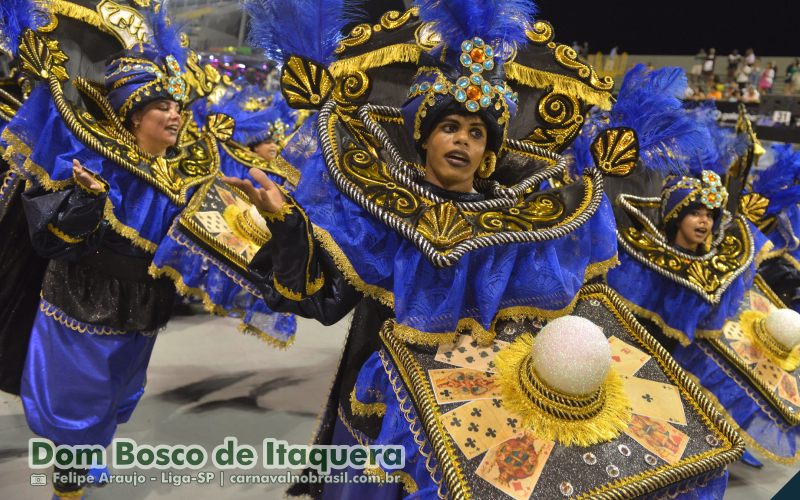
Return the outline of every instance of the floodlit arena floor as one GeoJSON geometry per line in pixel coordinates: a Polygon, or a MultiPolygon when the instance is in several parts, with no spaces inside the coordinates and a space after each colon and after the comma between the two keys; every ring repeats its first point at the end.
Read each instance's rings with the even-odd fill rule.
{"type": "MultiPolygon", "coordinates": [[[[299,319],[296,342],[288,350],[277,350],[256,338],[239,333],[235,320],[201,315],[175,317],[157,341],[149,369],[147,390],[130,422],[120,427],[116,436],[133,439],[139,444],[198,444],[210,452],[228,436],[236,437],[239,443],[253,445],[260,452],[264,438],[282,439],[292,444],[309,444],[344,341],[349,318],[327,328],[309,320],[299,319]]],[[[259,465],[249,471],[224,471],[223,487],[219,485],[220,471],[210,464],[202,470],[215,473],[211,484],[171,485],[169,473],[180,474],[178,470],[160,471],[153,469],[139,472],[146,477],[145,483],[134,486],[118,484],[88,489],[86,499],[137,499],[275,499],[284,498],[285,484],[230,484],[230,473],[257,474],[282,472],[265,470],[259,465]]],[[[27,428],[19,399],[0,392],[0,499],[49,499],[52,493],[51,486],[31,486],[32,473],[27,464],[27,441],[33,435],[27,428]]],[[[737,463],[730,467],[730,481],[725,499],[734,500],[770,499],[800,468],[767,463],[761,471],[737,463]]]]}

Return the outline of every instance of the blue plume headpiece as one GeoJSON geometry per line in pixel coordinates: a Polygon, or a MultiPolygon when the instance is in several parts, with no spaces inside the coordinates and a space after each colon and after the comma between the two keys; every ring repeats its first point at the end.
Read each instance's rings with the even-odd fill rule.
{"type": "Polygon", "coordinates": [[[47,16],[37,5],[35,1],[31,0],[2,0],[0,3],[0,48],[16,56],[19,40],[19,38],[26,29],[35,29],[48,23],[47,16]]]}
{"type": "Polygon", "coordinates": [[[264,50],[268,57],[276,61],[285,61],[292,55],[314,60],[327,66],[334,60],[334,52],[342,36],[342,29],[348,21],[344,12],[344,0],[243,0],[243,9],[250,17],[250,31],[248,39],[250,45],[264,50]]]}
{"type": "Polygon", "coordinates": [[[169,0],[163,0],[160,4],[152,6],[153,8],[145,11],[146,20],[151,30],[152,36],[152,44],[156,49],[158,54],[161,59],[171,56],[177,60],[183,70],[187,61],[188,49],[183,42],[183,35],[179,27],[172,22],[168,15],[168,6],[169,0]]]}
{"type": "Polygon", "coordinates": [[[222,113],[232,117],[235,122],[233,140],[249,147],[267,140],[274,140],[280,147],[284,144],[286,137],[293,129],[296,121],[295,111],[290,108],[280,92],[267,93],[255,86],[247,86],[239,92],[230,92],[217,103],[210,108],[213,113],[222,113]]]}
{"type": "Polygon", "coordinates": [[[610,112],[595,112],[590,115],[569,151],[575,158],[575,169],[578,174],[595,164],[590,152],[591,143],[598,134],[609,128],[626,127],[635,130],[639,143],[639,155],[645,168],[657,171],[664,175],[687,173],[689,160],[707,155],[710,140],[708,128],[683,108],[682,100],[688,85],[685,73],[681,68],[665,68],[649,71],[646,66],[640,64],[631,69],[624,77],[616,102],[610,112]]]}
{"type": "Polygon", "coordinates": [[[800,151],[795,151],[791,144],[775,144],[769,149],[774,161],[768,167],[761,171],[753,183],[753,191],[769,199],[769,205],[766,211],[767,216],[776,215],[789,207],[800,203],[800,151]]]}
{"type": "Polygon", "coordinates": [[[471,2],[452,0],[418,0],[420,22],[435,23],[434,28],[441,38],[441,43],[430,54],[421,56],[420,63],[421,68],[415,77],[402,108],[405,123],[417,144],[418,150],[422,155],[420,146],[444,111],[455,106],[480,115],[487,126],[489,134],[488,149],[498,153],[504,142],[509,122],[517,110],[517,96],[506,83],[503,64],[511,49],[527,43],[526,31],[532,23],[536,10],[534,2],[523,0],[491,0],[471,2]]]}
{"type": "Polygon", "coordinates": [[[728,169],[736,158],[746,153],[748,146],[745,134],[737,134],[734,128],[721,126],[717,121],[717,109],[713,101],[705,101],[695,108],[688,110],[689,115],[708,131],[708,141],[705,148],[696,155],[690,156],[687,163],[689,172],[695,176],[700,176],[703,170],[711,170],[724,177],[728,169]]]}

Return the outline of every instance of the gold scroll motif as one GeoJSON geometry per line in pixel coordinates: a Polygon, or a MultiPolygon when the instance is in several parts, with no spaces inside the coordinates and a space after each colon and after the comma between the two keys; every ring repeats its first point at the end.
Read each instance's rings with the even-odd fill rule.
{"type": "Polygon", "coordinates": [[[526,32],[528,39],[535,44],[545,45],[552,41],[554,33],[552,25],[545,21],[536,21],[526,32]]]}
{"type": "Polygon", "coordinates": [[[554,53],[555,59],[559,64],[568,69],[575,70],[580,78],[588,80],[588,83],[594,88],[599,90],[608,91],[612,90],[614,84],[613,79],[607,76],[600,79],[594,69],[586,63],[578,60],[578,55],[575,50],[568,46],[562,44],[555,47],[554,53]]]}
{"type": "Polygon", "coordinates": [[[410,20],[418,15],[418,8],[414,7],[402,13],[398,11],[389,11],[382,15],[379,24],[371,25],[368,23],[359,24],[353,28],[348,36],[340,42],[335,50],[335,54],[340,54],[344,52],[349,48],[359,46],[369,41],[374,33],[384,30],[394,30],[404,25],[410,20]]]}
{"type": "Polygon", "coordinates": [[[536,128],[523,140],[551,151],[560,151],[570,144],[578,134],[584,121],[582,106],[576,98],[570,95],[551,91],[540,98],[537,107],[538,121],[545,125],[536,128]]]}
{"type": "Polygon", "coordinates": [[[151,37],[147,25],[143,16],[140,12],[133,8],[121,5],[109,0],[103,0],[98,4],[96,8],[102,22],[127,50],[135,46],[149,43],[151,37]]]}

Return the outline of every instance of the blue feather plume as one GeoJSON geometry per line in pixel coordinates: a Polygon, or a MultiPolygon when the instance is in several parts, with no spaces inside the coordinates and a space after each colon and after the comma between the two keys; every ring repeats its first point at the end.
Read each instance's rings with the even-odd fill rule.
{"type": "Polygon", "coordinates": [[[46,18],[38,8],[33,0],[0,0],[0,47],[16,56],[18,46],[19,38],[26,29],[34,29],[46,23],[46,18]]]}
{"type": "Polygon", "coordinates": [[[168,0],[163,0],[158,9],[150,9],[145,12],[145,16],[148,24],[151,29],[153,37],[153,43],[159,55],[162,59],[169,55],[173,55],[182,67],[185,67],[188,49],[181,45],[181,32],[180,27],[176,26],[170,19],[168,15],[168,0]]]}
{"type": "Polygon", "coordinates": [[[252,85],[237,92],[230,92],[211,108],[211,113],[222,113],[232,117],[235,122],[233,140],[245,145],[261,141],[267,136],[270,125],[279,120],[288,126],[287,134],[292,131],[296,120],[296,111],[290,108],[280,92],[268,94],[252,85]],[[246,105],[251,100],[270,101],[263,109],[255,110],[248,109],[246,105]]]}
{"type": "Polygon", "coordinates": [[[773,215],[781,212],[790,206],[800,203],[800,151],[794,151],[791,144],[776,144],[771,147],[773,162],[766,168],[759,172],[758,176],[753,183],[753,191],[766,197],[770,200],[766,215],[773,215]]]}
{"type": "Polygon", "coordinates": [[[689,172],[698,178],[703,170],[711,170],[723,177],[734,160],[746,153],[748,146],[745,134],[736,134],[734,128],[719,125],[716,117],[717,109],[713,101],[705,101],[695,108],[688,110],[688,114],[708,131],[709,141],[706,148],[697,155],[689,158],[688,163],[689,172]]]}
{"type": "Polygon", "coordinates": [[[639,154],[644,167],[664,174],[686,174],[691,160],[707,155],[711,140],[708,129],[682,107],[682,101],[687,85],[686,73],[680,68],[666,68],[650,71],[643,65],[637,65],[627,73],[622,83],[617,100],[610,112],[597,112],[590,115],[579,136],[567,152],[575,157],[574,171],[578,174],[594,164],[589,147],[596,136],[608,128],[627,127],[635,130],[639,141],[639,154]]]}
{"type": "Polygon", "coordinates": [[[286,61],[290,55],[294,55],[317,61],[327,66],[335,59],[334,51],[342,37],[342,30],[355,14],[346,12],[343,0],[243,0],[243,9],[250,17],[250,30],[248,38],[250,45],[264,50],[268,57],[276,61],[286,61]]]}
{"type": "Polygon", "coordinates": [[[419,8],[419,17],[422,22],[436,22],[436,31],[440,34],[445,45],[449,47],[459,47],[462,41],[478,36],[488,43],[498,46],[515,44],[522,45],[527,43],[526,31],[538,10],[533,0],[477,0],[473,1],[455,0],[417,0],[413,3],[419,8]]]}

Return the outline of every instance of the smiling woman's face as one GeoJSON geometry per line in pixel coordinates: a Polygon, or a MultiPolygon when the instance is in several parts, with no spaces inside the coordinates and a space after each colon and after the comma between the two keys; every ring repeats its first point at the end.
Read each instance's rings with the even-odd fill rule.
{"type": "Polygon", "coordinates": [[[426,153],[426,171],[425,180],[437,186],[451,191],[464,192],[470,192],[473,188],[473,180],[483,158],[487,143],[487,128],[482,119],[477,115],[466,115],[452,114],[444,117],[436,125],[422,145],[426,153]]]}
{"type": "Polygon", "coordinates": [[[162,154],[167,148],[176,144],[181,121],[180,107],[177,102],[166,99],[161,99],[148,104],[140,110],[134,113],[131,120],[133,124],[133,133],[136,138],[137,145],[144,150],[153,154],[162,154]]]}

